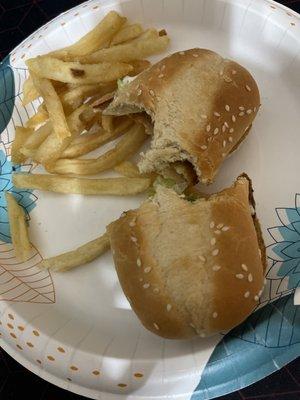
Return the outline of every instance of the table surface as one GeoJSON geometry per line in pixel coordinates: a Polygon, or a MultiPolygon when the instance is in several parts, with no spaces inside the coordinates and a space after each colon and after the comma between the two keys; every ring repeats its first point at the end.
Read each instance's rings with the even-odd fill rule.
{"type": "MultiPolygon", "coordinates": [[[[0,0],[0,59],[4,58],[10,51],[32,32],[62,12],[82,2],[78,0],[0,0]]],[[[15,400],[19,399],[30,391],[30,398],[33,400],[79,400],[85,398],[59,388],[43,380],[23,367],[15,361],[6,353],[0,349],[0,400],[15,400]]],[[[221,397],[217,400],[300,400],[300,358],[299,358],[277,372],[255,384],[244,389],[226,396],[221,397]]],[[[300,0],[278,1],[300,13],[300,0]]]]}

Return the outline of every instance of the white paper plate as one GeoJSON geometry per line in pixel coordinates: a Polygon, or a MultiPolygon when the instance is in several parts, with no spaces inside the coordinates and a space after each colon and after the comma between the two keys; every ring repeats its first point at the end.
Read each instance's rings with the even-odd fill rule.
{"type": "Polygon", "coordinates": [[[291,295],[300,280],[300,228],[299,178],[300,162],[300,20],[299,15],[278,4],[264,0],[105,0],[85,3],[61,15],[27,38],[1,65],[0,86],[1,167],[0,228],[0,327],[2,347],[27,368],[54,384],[92,398],[105,399],[158,399],[175,396],[179,399],[206,399],[238,389],[259,379],[300,355],[299,310],[293,306],[291,295]],[[216,182],[209,190],[220,189],[231,183],[243,170],[253,178],[257,207],[269,253],[269,269],[266,288],[260,309],[241,326],[225,336],[218,336],[205,340],[181,341],[163,340],[146,331],[140,324],[123,295],[109,254],[91,264],[66,274],[52,274],[40,271],[35,267],[39,260],[73,248],[99,235],[108,223],[119,216],[123,210],[137,207],[142,198],[86,197],[38,192],[18,191],[11,183],[10,145],[16,125],[22,125],[37,107],[38,101],[25,108],[21,105],[20,95],[26,74],[24,60],[72,43],[92,28],[111,9],[117,10],[134,21],[166,29],[172,40],[170,52],[193,47],[210,48],[245,65],[254,75],[261,89],[262,106],[251,133],[238,151],[225,162],[216,182]],[[3,190],[13,191],[30,216],[30,236],[37,250],[35,256],[24,265],[17,264],[9,240],[6,205],[3,196],[3,190]],[[276,299],[272,306],[267,303],[276,299]]]}

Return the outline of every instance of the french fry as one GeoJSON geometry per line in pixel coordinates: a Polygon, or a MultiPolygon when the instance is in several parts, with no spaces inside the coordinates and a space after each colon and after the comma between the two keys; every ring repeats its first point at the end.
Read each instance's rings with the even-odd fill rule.
{"type": "Polygon", "coordinates": [[[51,120],[53,129],[57,136],[62,139],[71,135],[66,119],[63,108],[62,104],[50,80],[41,78],[34,74],[32,74],[32,78],[35,86],[43,98],[49,115],[49,119],[51,120]]]}
{"type": "Polygon", "coordinates": [[[110,82],[126,75],[134,68],[131,65],[120,62],[115,62],[89,63],[85,65],[78,62],[67,62],[48,56],[38,56],[38,57],[27,60],[26,63],[32,72],[33,71],[39,77],[68,83],[83,84],[106,82],[110,82]]]}
{"type": "Polygon", "coordinates": [[[67,122],[72,136],[65,137],[64,140],[57,136],[55,132],[50,134],[36,151],[33,157],[34,161],[35,161],[44,165],[55,162],[59,158],[62,153],[69,145],[75,136],[80,134],[84,128],[84,124],[80,118],[82,113],[89,108],[93,109],[87,105],[83,105],[78,108],[71,114],[67,117],[67,122]]]}
{"type": "Polygon", "coordinates": [[[131,24],[133,25],[129,25],[125,26],[116,33],[111,42],[111,46],[120,44],[125,42],[136,38],[139,36],[143,33],[143,29],[141,25],[139,24],[131,24]]]}
{"type": "Polygon", "coordinates": [[[124,161],[118,165],[114,167],[114,170],[120,174],[126,177],[133,178],[142,176],[141,175],[141,173],[140,173],[138,168],[137,165],[129,161],[124,161]]]}
{"type": "Polygon", "coordinates": [[[101,195],[115,195],[119,196],[134,195],[143,192],[148,189],[151,183],[151,179],[147,178],[112,178],[96,179],[82,178],[44,174],[15,173],[13,176],[13,183],[18,188],[34,189],[64,194],[101,195]]]}
{"type": "Polygon", "coordinates": [[[111,82],[104,85],[98,84],[94,84],[80,85],[73,88],[67,91],[60,96],[61,101],[64,108],[65,113],[67,114],[71,112],[78,107],[88,98],[95,95],[103,96],[115,90],[117,86],[116,82],[111,82]]]}
{"type": "Polygon", "coordinates": [[[22,207],[18,205],[18,204],[12,193],[8,192],[5,192],[6,201],[7,203],[9,220],[11,236],[12,242],[17,260],[24,262],[30,257],[31,251],[31,245],[29,239],[27,227],[26,223],[25,214],[22,207]]]}
{"type": "Polygon", "coordinates": [[[110,133],[113,132],[114,129],[113,124],[114,120],[113,116],[109,115],[102,115],[102,126],[105,131],[110,133]]]}
{"type": "Polygon", "coordinates": [[[46,123],[33,132],[33,134],[28,137],[23,145],[20,149],[21,153],[26,155],[26,152],[24,152],[25,149],[29,150],[33,150],[37,149],[50,134],[52,130],[52,123],[48,120],[46,123]]]}
{"type": "Polygon", "coordinates": [[[127,129],[132,125],[132,121],[126,119],[112,132],[105,132],[101,129],[91,134],[85,134],[75,138],[68,148],[65,149],[60,158],[74,158],[79,157],[92,151],[124,134],[127,129]]]}
{"type": "Polygon", "coordinates": [[[112,168],[123,161],[131,157],[139,149],[146,139],[148,135],[145,134],[144,127],[140,125],[134,125],[121,139],[114,148],[108,151],[96,159],[59,159],[54,165],[49,168],[47,168],[48,172],[62,174],[90,175],[98,173],[112,168]]]}
{"type": "Polygon", "coordinates": [[[20,150],[23,145],[26,141],[33,133],[32,129],[28,128],[22,127],[17,126],[15,130],[15,137],[11,147],[11,159],[13,163],[18,164],[25,162],[27,157],[23,155],[25,154],[20,153],[20,150]]]}
{"type": "Polygon", "coordinates": [[[31,128],[35,129],[42,124],[48,120],[49,116],[49,115],[46,108],[44,104],[42,103],[38,108],[37,113],[28,119],[25,125],[27,128],[31,128]]]}
{"type": "Polygon", "coordinates": [[[24,106],[28,104],[36,99],[40,96],[39,93],[35,87],[33,81],[31,77],[29,76],[25,81],[23,85],[23,98],[22,103],[24,106]]]}
{"type": "Polygon", "coordinates": [[[140,59],[143,59],[155,54],[163,52],[167,47],[170,41],[168,36],[164,36],[160,37],[159,36],[152,39],[144,39],[142,40],[139,38],[131,42],[114,46],[109,48],[105,48],[98,51],[90,55],[79,57],[77,60],[85,64],[95,64],[101,62],[129,62],[140,59]]]}
{"type": "Polygon", "coordinates": [[[110,11],[100,22],[96,27],[71,46],[50,53],[52,57],[63,59],[70,59],[74,57],[88,54],[92,53],[108,44],[114,36],[126,22],[126,18],[122,17],[114,11],[110,11]]]}
{"type": "Polygon", "coordinates": [[[49,269],[52,271],[60,272],[64,272],[74,268],[88,263],[94,260],[99,257],[107,251],[110,247],[110,242],[107,234],[106,233],[101,236],[77,248],[76,250],[70,251],[48,259],[45,259],[37,266],[41,269],[49,269]]]}

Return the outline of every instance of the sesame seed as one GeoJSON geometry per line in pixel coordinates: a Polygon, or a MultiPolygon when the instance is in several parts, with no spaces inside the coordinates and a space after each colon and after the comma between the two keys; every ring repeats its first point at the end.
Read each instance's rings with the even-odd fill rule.
{"type": "Polygon", "coordinates": [[[230,110],[230,106],[229,105],[225,105],[225,110],[229,112],[230,110]]]}
{"type": "Polygon", "coordinates": [[[236,70],[232,70],[232,75],[234,75],[238,72],[236,70]]]}
{"type": "Polygon", "coordinates": [[[217,128],[215,128],[213,134],[216,135],[219,133],[219,129],[217,128]]]}
{"type": "Polygon", "coordinates": [[[243,279],[244,277],[244,275],[242,274],[237,274],[235,275],[237,279],[243,279]]]}
{"type": "Polygon", "coordinates": [[[263,289],[261,289],[258,293],[259,298],[262,294],[263,292],[263,289]]]}
{"type": "Polygon", "coordinates": [[[218,235],[222,233],[221,232],[220,230],[215,230],[214,233],[218,235]]]}
{"type": "Polygon", "coordinates": [[[226,130],[226,127],[223,123],[222,128],[222,129],[223,134],[226,130]]]}
{"type": "Polygon", "coordinates": [[[142,259],[138,258],[136,264],[137,262],[137,266],[140,267],[141,267],[141,263],[142,265],[141,260],[142,259]]]}
{"type": "Polygon", "coordinates": [[[245,107],[241,106],[240,105],[239,110],[244,111],[245,109],[245,107]]]}
{"type": "Polygon", "coordinates": [[[214,265],[212,268],[214,272],[215,271],[216,272],[220,270],[222,268],[218,265],[214,265]]]}
{"type": "Polygon", "coordinates": [[[164,74],[160,74],[159,73],[158,78],[163,78],[164,76],[164,74]]]}
{"type": "Polygon", "coordinates": [[[216,244],[216,240],[217,239],[213,238],[210,240],[210,244],[213,246],[216,244]]]}
{"type": "Polygon", "coordinates": [[[201,117],[203,119],[207,119],[207,115],[202,114],[201,117]]]}
{"type": "Polygon", "coordinates": [[[225,120],[224,124],[228,129],[229,127],[229,126],[227,122],[225,120]]]}
{"type": "Polygon", "coordinates": [[[199,57],[199,54],[194,53],[193,56],[194,57],[196,58],[199,57]]]}
{"type": "Polygon", "coordinates": [[[210,227],[211,229],[214,228],[215,224],[213,221],[211,222],[210,223],[210,227]]]}
{"type": "Polygon", "coordinates": [[[226,146],[226,142],[227,144],[226,140],[223,140],[223,146],[225,149],[226,146]]]}
{"type": "Polygon", "coordinates": [[[243,270],[247,272],[248,271],[248,267],[244,264],[241,265],[241,266],[243,270]]]}
{"type": "Polygon", "coordinates": [[[259,296],[255,295],[254,298],[255,301],[258,301],[259,300],[259,296]]]}
{"type": "Polygon", "coordinates": [[[214,312],[212,315],[214,319],[217,318],[218,314],[217,312],[214,312]]]}
{"type": "Polygon", "coordinates": [[[246,85],[245,87],[247,91],[251,92],[251,89],[249,85],[246,85]]]}
{"type": "Polygon", "coordinates": [[[159,330],[159,326],[155,323],[153,323],[154,327],[158,330],[159,330]]]}
{"type": "Polygon", "coordinates": [[[154,287],[153,292],[157,294],[157,292],[158,294],[160,290],[159,289],[159,288],[155,288],[154,287]]]}
{"type": "Polygon", "coordinates": [[[244,114],[246,113],[242,111],[237,115],[242,116],[246,115],[244,114]]]}
{"type": "Polygon", "coordinates": [[[217,225],[217,228],[220,229],[225,225],[222,223],[221,223],[217,225]]]}
{"type": "Polygon", "coordinates": [[[233,133],[234,132],[234,128],[230,128],[229,133],[233,133]]]}
{"type": "Polygon", "coordinates": [[[153,90],[151,89],[150,88],[149,92],[152,97],[156,95],[155,94],[153,90]]]}
{"type": "Polygon", "coordinates": [[[250,296],[250,292],[248,291],[246,291],[244,295],[245,298],[248,298],[250,296]]]}
{"type": "Polygon", "coordinates": [[[246,111],[249,116],[252,112],[252,109],[249,109],[246,111]]]}
{"type": "Polygon", "coordinates": [[[235,115],[232,115],[232,121],[235,122],[236,122],[236,118],[235,115]]]}
{"type": "Polygon", "coordinates": [[[136,224],[136,220],[134,220],[136,219],[132,220],[129,224],[130,227],[134,227],[136,224]]]}
{"type": "Polygon", "coordinates": [[[152,268],[151,267],[147,267],[144,269],[144,273],[146,273],[146,274],[150,272],[152,268]]]}
{"type": "Polygon", "coordinates": [[[211,126],[209,123],[206,127],[206,131],[209,132],[210,132],[211,128],[211,126]]]}
{"type": "Polygon", "coordinates": [[[215,110],[214,114],[215,116],[220,117],[221,115],[217,112],[215,110]]]}
{"type": "Polygon", "coordinates": [[[180,51],[179,54],[183,56],[184,54],[185,56],[185,52],[184,51],[180,51]]]}
{"type": "Polygon", "coordinates": [[[251,282],[253,281],[253,277],[251,273],[249,273],[248,277],[248,281],[251,282]]]}
{"type": "Polygon", "coordinates": [[[167,304],[166,308],[167,310],[168,313],[172,308],[172,305],[171,304],[167,304]]]}
{"type": "Polygon", "coordinates": [[[150,287],[150,284],[149,283],[145,283],[143,286],[144,289],[146,289],[150,287]]]}
{"type": "Polygon", "coordinates": [[[203,145],[199,147],[203,150],[206,150],[207,148],[207,146],[205,145],[203,145]]]}
{"type": "Polygon", "coordinates": [[[142,89],[138,89],[137,92],[137,96],[140,96],[142,93],[142,89]]]}
{"type": "Polygon", "coordinates": [[[233,140],[232,136],[231,135],[228,139],[230,143],[231,142],[232,144],[233,140]]]}
{"type": "Polygon", "coordinates": [[[131,241],[135,243],[137,242],[137,238],[132,236],[131,237],[131,241]]]}
{"type": "Polygon", "coordinates": [[[219,249],[214,249],[212,252],[212,256],[217,256],[219,253],[219,249]]]}
{"type": "Polygon", "coordinates": [[[198,257],[202,262],[206,262],[206,257],[202,256],[204,255],[199,255],[198,257]]]}
{"type": "Polygon", "coordinates": [[[227,230],[228,232],[229,228],[228,226],[224,226],[223,228],[222,226],[222,231],[226,232],[227,230]]]}

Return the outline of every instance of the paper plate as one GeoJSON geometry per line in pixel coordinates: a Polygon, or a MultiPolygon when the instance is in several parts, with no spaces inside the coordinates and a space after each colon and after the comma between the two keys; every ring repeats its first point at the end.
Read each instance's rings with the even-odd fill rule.
{"type": "MultiPolygon", "coordinates": [[[[300,311],[293,304],[293,293],[300,280],[300,199],[299,191],[300,149],[300,16],[273,2],[261,0],[125,0],[90,1],[63,14],[30,36],[1,64],[0,114],[1,141],[0,288],[1,344],[6,351],[27,368],[56,385],[95,399],[158,399],[173,397],[180,399],[208,399],[240,388],[258,380],[300,355],[300,311]],[[167,30],[172,40],[169,52],[195,47],[210,48],[245,65],[254,75],[261,89],[262,106],[251,133],[236,153],[225,162],[211,191],[222,188],[231,183],[237,175],[244,171],[252,177],[264,237],[268,247],[269,265],[266,285],[259,309],[243,324],[229,333],[206,339],[187,341],[164,340],[146,331],[134,315],[122,292],[109,254],[90,264],[66,274],[40,272],[36,266],[39,260],[73,248],[99,235],[108,223],[119,216],[123,210],[137,207],[143,198],[87,197],[17,190],[11,183],[12,165],[10,161],[10,146],[16,125],[22,125],[37,107],[38,101],[23,108],[20,98],[23,83],[27,73],[24,61],[28,58],[70,44],[87,32],[111,9],[117,10],[132,20],[167,30]],[[30,219],[30,236],[36,249],[32,258],[25,264],[17,264],[11,245],[4,190],[13,191],[30,219]]],[[[36,167],[28,164],[21,170],[29,170],[36,167]]]]}

